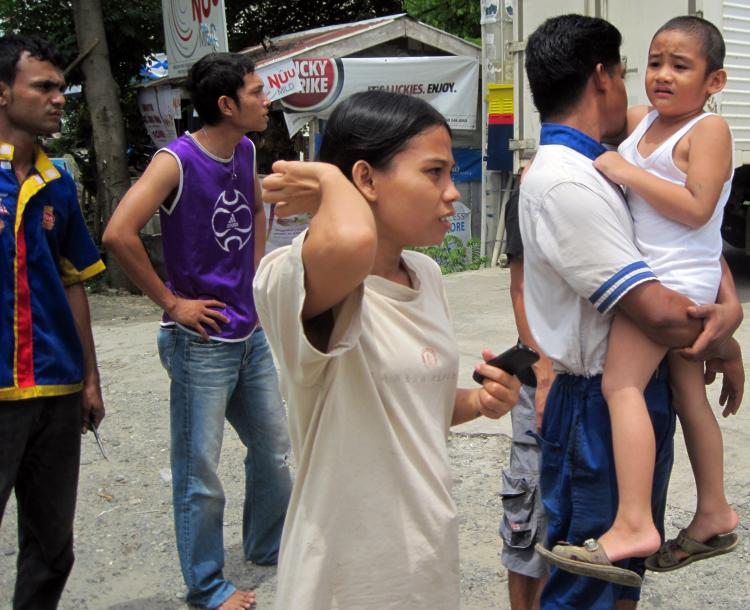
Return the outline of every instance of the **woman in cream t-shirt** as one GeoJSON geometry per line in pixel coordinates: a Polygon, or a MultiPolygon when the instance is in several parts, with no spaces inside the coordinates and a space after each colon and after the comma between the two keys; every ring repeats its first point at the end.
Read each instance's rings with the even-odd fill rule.
{"type": "Polygon", "coordinates": [[[488,379],[479,389],[457,389],[458,354],[438,266],[428,257],[402,248],[440,243],[448,230],[458,192],[450,179],[453,166],[450,131],[442,115],[420,99],[381,91],[355,94],[336,108],[327,125],[320,152],[321,163],[276,162],[273,174],[264,181],[264,200],[275,203],[279,216],[307,212],[313,215],[309,230],[263,259],[256,275],[255,295],[257,310],[281,370],[281,389],[289,407],[291,441],[298,469],[282,540],[276,606],[280,610],[458,609],[459,602],[458,522],[451,489],[446,442],[449,426],[481,415],[500,417],[518,400],[518,380],[484,363],[478,366],[488,379]]]}

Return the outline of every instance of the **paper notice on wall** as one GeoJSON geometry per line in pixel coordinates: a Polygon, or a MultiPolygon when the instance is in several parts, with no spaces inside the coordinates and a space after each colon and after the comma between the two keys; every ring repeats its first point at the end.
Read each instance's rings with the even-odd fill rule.
{"type": "Polygon", "coordinates": [[[160,148],[167,145],[177,137],[175,119],[181,117],[181,105],[180,90],[167,86],[143,88],[138,95],[138,105],[147,131],[154,144],[160,148]]]}

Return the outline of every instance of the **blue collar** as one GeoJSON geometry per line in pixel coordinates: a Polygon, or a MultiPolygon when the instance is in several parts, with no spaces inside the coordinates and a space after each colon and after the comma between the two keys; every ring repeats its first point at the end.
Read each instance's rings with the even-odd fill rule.
{"type": "Polygon", "coordinates": [[[574,128],[565,125],[552,123],[543,123],[540,135],[540,145],[562,145],[568,147],[593,160],[606,151],[606,149],[603,145],[584,133],[574,128]]]}

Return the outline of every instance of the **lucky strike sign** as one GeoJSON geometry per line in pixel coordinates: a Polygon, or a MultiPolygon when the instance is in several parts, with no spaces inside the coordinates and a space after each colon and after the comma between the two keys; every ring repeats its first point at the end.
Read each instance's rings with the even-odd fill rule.
{"type": "Polygon", "coordinates": [[[344,82],[344,72],[342,59],[335,58],[331,59],[294,59],[297,75],[300,81],[302,91],[293,94],[284,98],[284,106],[289,109],[301,112],[311,112],[323,110],[335,101],[340,93],[344,82]]]}
{"type": "Polygon", "coordinates": [[[302,91],[285,96],[282,102],[285,110],[285,117],[290,134],[294,134],[313,117],[327,118],[337,103],[356,92],[371,90],[385,90],[421,97],[430,103],[444,115],[453,129],[472,130],[476,128],[476,121],[479,75],[479,63],[475,58],[450,56],[446,57],[366,58],[296,58],[294,62],[302,91]]]}
{"type": "Polygon", "coordinates": [[[165,40],[168,59],[170,76],[185,76],[194,62],[209,53],[228,50],[224,5],[223,0],[162,0],[165,40]]]}

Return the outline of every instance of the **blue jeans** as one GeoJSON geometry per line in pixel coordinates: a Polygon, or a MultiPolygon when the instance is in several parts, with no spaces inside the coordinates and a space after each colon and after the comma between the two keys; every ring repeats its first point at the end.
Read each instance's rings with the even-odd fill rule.
{"type": "MultiPolygon", "coordinates": [[[[618,504],[617,484],[611,439],[611,427],[607,405],[601,393],[601,375],[589,378],[561,374],[556,377],[546,403],[541,434],[542,458],[541,486],[544,506],[548,519],[548,546],[561,540],[580,545],[586,538],[594,538],[606,531],[614,520],[618,504]]],[[[654,522],[662,535],[668,483],[673,461],[673,437],[675,429],[675,415],[671,407],[671,398],[666,367],[662,366],[646,388],[644,393],[654,429],[656,444],[656,459],[653,482],[652,503],[654,522]]],[[[553,568],[542,593],[541,606],[543,610],[611,610],[618,599],[639,600],[640,590],[616,585],[601,580],[578,576],[553,568]]],[[[628,559],[616,564],[643,574],[644,564],[642,559],[628,559]]]]}
{"type": "Polygon", "coordinates": [[[259,328],[245,341],[232,343],[201,339],[176,327],[160,329],[158,343],[161,361],[171,380],[170,395],[171,462],[174,515],[177,547],[184,579],[188,588],[187,602],[208,608],[216,608],[237,589],[224,578],[223,517],[225,498],[217,473],[226,416],[247,449],[245,460],[245,498],[243,516],[243,546],[246,559],[262,565],[276,564],[281,534],[292,485],[287,460],[290,448],[285,411],[278,389],[277,375],[264,332],[259,328]]]}

